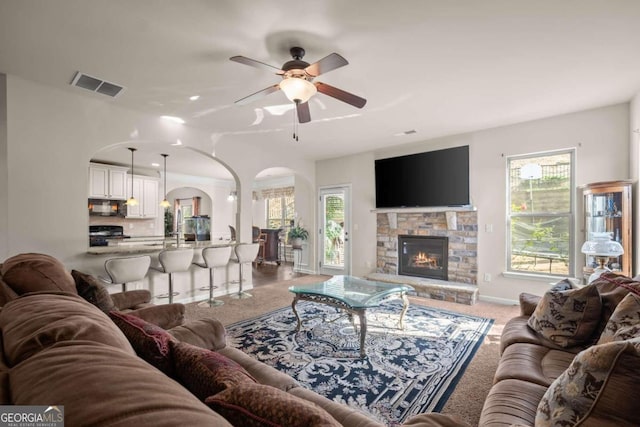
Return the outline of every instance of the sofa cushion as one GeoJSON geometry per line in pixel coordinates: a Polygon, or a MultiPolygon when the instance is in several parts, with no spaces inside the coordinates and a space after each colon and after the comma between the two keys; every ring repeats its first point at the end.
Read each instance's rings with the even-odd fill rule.
{"type": "Polygon", "coordinates": [[[541,399],[545,394],[547,387],[537,384],[515,379],[507,379],[497,383],[491,388],[483,406],[478,426],[509,426],[514,425],[533,426],[535,421],[537,411],[537,407],[541,399]]]}
{"type": "Polygon", "coordinates": [[[535,331],[561,347],[569,347],[578,345],[589,340],[599,323],[602,308],[599,294],[597,288],[591,284],[582,288],[563,291],[547,291],[528,320],[528,325],[535,331]]]}
{"type": "Polygon", "coordinates": [[[261,384],[266,384],[284,391],[288,391],[294,388],[299,388],[300,384],[292,377],[262,362],[242,351],[231,346],[227,346],[216,351],[240,365],[254,378],[261,384]]]}
{"type": "Polygon", "coordinates": [[[272,427],[276,426],[301,427],[342,426],[331,415],[321,408],[310,403],[271,386],[248,382],[244,382],[205,399],[205,403],[215,411],[224,416],[231,424],[246,427],[272,427]]]}
{"type": "Polygon", "coordinates": [[[115,309],[115,305],[105,286],[100,283],[98,279],[91,275],[80,272],[72,269],[71,274],[75,282],[77,292],[80,296],[106,313],[115,309]]]}
{"type": "Polygon", "coordinates": [[[500,359],[500,362],[494,376],[494,383],[507,379],[518,379],[538,384],[547,387],[558,377],[562,374],[571,363],[575,356],[575,353],[569,351],[554,349],[545,346],[528,343],[515,343],[506,348],[500,359]]]}
{"type": "Polygon", "coordinates": [[[633,338],[640,337],[640,296],[633,293],[628,293],[618,305],[607,323],[605,328],[600,337],[598,344],[602,344],[614,341],[624,340],[633,338]]]}
{"type": "Polygon", "coordinates": [[[203,401],[208,397],[243,382],[257,382],[247,371],[234,361],[214,351],[202,348],[186,343],[174,341],[170,345],[174,362],[175,378],[198,398],[203,401]]]}
{"type": "Polygon", "coordinates": [[[174,372],[172,357],[169,344],[174,338],[165,330],[136,316],[115,311],[111,311],[109,315],[115,324],[120,328],[131,344],[137,355],[169,376],[173,376],[174,372]]]}
{"type": "Polygon", "coordinates": [[[71,275],[65,268],[63,264],[55,258],[46,254],[30,253],[25,253],[8,258],[2,265],[1,270],[3,281],[19,295],[31,292],[45,291],[49,290],[54,291],[63,291],[73,293],[77,293],[75,283],[71,275]]]}
{"type": "Polygon", "coordinates": [[[223,325],[218,319],[210,318],[204,318],[191,321],[185,324],[171,328],[168,332],[179,341],[184,342],[203,348],[214,350],[220,350],[226,346],[226,331],[223,325]]]}
{"type": "Polygon", "coordinates": [[[64,405],[66,426],[107,426],[111,427],[146,426],[231,426],[224,418],[214,412],[175,381],[169,378],[137,356],[103,344],[81,340],[61,342],[35,355],[12,369],[10,374],[12,403],[16,405],[34,405],[53,404],[64,405]]]}
{"type": "Polygon", "coordinates": [[[0,312],[0,327],[2,331],[5,360],[8,366],[12,367],[35,354],[60,342],[65,341],[85,340],[100,343],[114,347],[134,355],[136,355],[128,340],[107,316],[95,307],[77,295],[65,293],[43,293],[26,294],[6,304],[0,312]]]}
{"type": "Polygon", "coordinates": [[[535,421],[536,426],[554,426],[563,427],[579,425],[616,426],[637,426],[640,419],[637,410],[637,397],[632,392],[640,381],[640,371],[637,367],[640,363],[640,353],[634,344],[640,344],[640,338],[629,341],[621,341],[593,346],[579,353],[566,371],[552,383],[541,400],[538,409],[535,421]]]}

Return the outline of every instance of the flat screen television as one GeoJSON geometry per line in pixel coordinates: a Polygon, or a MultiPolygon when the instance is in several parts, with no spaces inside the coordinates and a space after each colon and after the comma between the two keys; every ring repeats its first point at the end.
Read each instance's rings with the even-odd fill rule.
{"type": "Polygon", "coordinates": [[[375,162],[376,208],[419,207],[435,207],[464,206],[470,204],[469,193],[469,146],[457,147],[391,158],[379,159],[375,162]]]}

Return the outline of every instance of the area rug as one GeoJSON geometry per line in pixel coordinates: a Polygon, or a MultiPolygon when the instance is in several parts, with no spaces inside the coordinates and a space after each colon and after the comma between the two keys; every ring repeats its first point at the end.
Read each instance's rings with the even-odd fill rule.
{"type": "Polygon", "coordinates": [[[330,399],[359,410],[385,425],[397,426],[412,415],[431,411],[437,412],[442,408],[493,323],[492,319],[471,316],[425,306],[411,305],[405,316],[403,331],[398,325],[402,304],[400,300],[392,300],[367,312],[366,358],[360,358],[358,325],[353,325],[349,318],[333,307],[309,302],[299,302],[296,308],[304,323],[299,333],[295,331],[297,322],[291,308],[282,308],[253,319],[238,322],[227,326],[229,344],[246,352],[261,361],[293,377],[304,386],[330,399]]]}

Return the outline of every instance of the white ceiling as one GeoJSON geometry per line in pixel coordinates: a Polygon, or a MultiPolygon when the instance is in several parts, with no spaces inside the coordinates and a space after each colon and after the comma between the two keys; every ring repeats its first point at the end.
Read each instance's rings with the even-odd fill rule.
{"type": "MultiPolygon", "coordinates": [[[[245,138],[282,149],[295,150],[311,159],[322,159],[519,122],[627,101],[640,90],[640,0],[405,0],[385,3],[362,0],[287,1],[279,0],[188,0],[174,1],[140,0],[0,0],[0,71],[98,99],[104,97],[68,85],[77,70],[126,87],[124,94],[107,102],[153,114],[183,117],[187,125],[207,130],[218,145],[245,138]],[[241,55],[279,67],[290,58],[288,51],[294,44],[304,47],[309,64],[335,51],[351,63],[315,79],[367,98],[367,105],[361,110],[318,93],[310,102],[312,122],[299,126],[300,142],[291,140],[293,113],[272,116],[264,107],[287,104],[283,93],[275,93],[249,105],[237,106],[234,101],[278,82],[280,78],[266,71],[229,61],[230,56],[241,55]],[[409,135],[396,136],[411,129],[417,131],[409,135]],[[191,95],[201,95],[197,101],[189,101],[191,95]]],[[[121,148],[118,153],[98,153],[101,159],[127,162],[131,153],[121,148]]],[[[178,152],[167,162],[178,165],[178,152]]]]}

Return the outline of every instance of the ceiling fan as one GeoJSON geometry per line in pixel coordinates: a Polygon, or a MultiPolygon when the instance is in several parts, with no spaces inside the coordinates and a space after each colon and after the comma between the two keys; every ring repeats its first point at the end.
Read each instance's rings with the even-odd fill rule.
{"type": "Polygon", "coordinates": [[[252,59],[242,56],[233,56],[229,60],[243,64],[271,71],[275,70],[275,74],[282,76],[282,81],[236,101],[237,104],[246,104],[281,89],[290,101],[295,103],[299,123],[305,123],[311,120],[308,101],[315,93],[319,92],[359,108],[363,107],[366,103],[366,99],[360,97],[327,84],[319,82],[312,83],[313,79],[323,74],[348,64],[347,60],[337,53],[333,53],[312,64],[302,60],[306,51],[300,47],[291,47],[290,52],[293,59],[286,62],[280,68],[252,59]]]}

